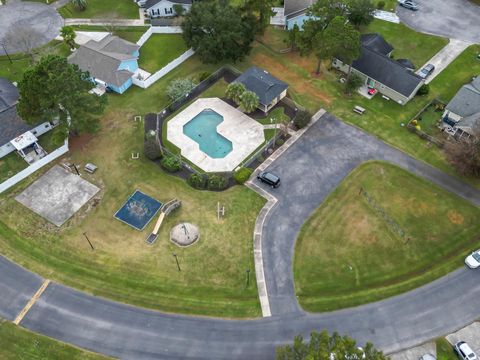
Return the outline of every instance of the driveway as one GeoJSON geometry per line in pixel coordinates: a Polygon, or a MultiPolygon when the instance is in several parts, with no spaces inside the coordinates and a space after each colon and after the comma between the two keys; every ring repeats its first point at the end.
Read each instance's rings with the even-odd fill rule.
{"type": "Polygon", "coordinates": [[[480,43],[480,6],[474,4],[467,0],[416,0],[420,8],[418,11],[412,11],[397,5],[397,14],[402,22],[414,29],[421,32],[434,34],[450,38],[462,40],[475,43],[480,43]]]}
{"type": "MultiPolygon", "coordinates": [[[[267,282],[273,316],[267,318],[240,321],[167,314],[131,306],[92,296],[58,284],[52,283],[25,316],[21,325],[31,330],[84,348],[125,359],[273,359],[275,346],[290,342],[296,334],[308,335],[310,331],[325,329],[347,333],[358,340],[360,344],[370,341],[388,353],[400,351],[453,331],[480,317],[480,273],[464,267],[432,283],[396,297],[358,307],[320,314],[305,313],[299,309],[293,290],[291,261],[297,232],[307,217],[354,167],[363,161],[374,158],[392,162],[416,174],[424,177],[480,206],[480,192],[439,171],[396,150],[357,129],[347,125],[327,114],[314,125],[277,160],[269,168],[282,176],[282,186],[272,191],[279,200],[267,218],[264,227],[263,249],[267,282]]],[[[0,315],[11,320],[38,288],[42,280],[0,256],[0,291],[8,290],[8,301],[0,301],[0,315]]]]}
{"type": "MultiPolygon", "coordinates": [[[[59,15],[54,7],[37,2],[10,0],[0,8],[0,43],[5,43],[6,50],[10,54],[26,51],[26,47],[33,49],[43,45],[49,42],[59,35],[60,28],[63,26],[63,18],[59,15]]],[[[0,55],[5,55],[4,49],[0,46],[0,55]]]]}

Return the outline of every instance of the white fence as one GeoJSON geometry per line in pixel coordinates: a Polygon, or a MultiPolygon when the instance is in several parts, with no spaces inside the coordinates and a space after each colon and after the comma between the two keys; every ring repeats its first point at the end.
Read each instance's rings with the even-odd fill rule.
{"type": "MultiPolygon", "coordinates": [[[[26,178],[44,166],[68,152],[68,139],[66,139],[64,145],[58,148],[43,158],[35,162],[31,165],[25,169],[21,171],[7,180],[0,184],[0,194],[26,178]]],[[[19,161],[24,161],[23,159],[19,161]]]]}
{"type": "Polygon", "coordinates": [[[192,50],[194,49],[190,49],[169,63],[164,67],[150,76],[146,79],[139,79],[135,77],[132,78],[133,84],[134,84],[142,88],[147,88],[154,83],[185,61],[189,58],[196,53],[192,50]]]}
{"type": "Polygon", "coordinates": [[[145,32],[137,42],[137,45],[142,46],[149,38],[152,34],[175,34],[182,33],[182,30],[180,26],[152,26],[145,32]]]}

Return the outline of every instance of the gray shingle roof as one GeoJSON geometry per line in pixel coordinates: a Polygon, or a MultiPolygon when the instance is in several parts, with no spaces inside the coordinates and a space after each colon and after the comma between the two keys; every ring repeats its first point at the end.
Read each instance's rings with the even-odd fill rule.
{"type": "Polygon", "coordinates": [[[288,20],[289,19],[293,17],[301,15],[306,12],[307,8],[311,6],[316,1],[314,0],[284,0],[284,16],[286,16],[288,20]]]}
{"type": "Polygon", "coordinates": [[[32,129],[33,127],[25,122],[19,117],[17,113],[16,106],[12,106],[6,110],[0,112],[0,147],[6,144],[15,138],[32,129]]]}
{"type": "Polygon", "coordinates": [[[68,58],[69,63],[76,64],[84,71],[88,71],[91,76],[99,79],[115,86],[121,86],[134,74],[127,70],[117,70],[123,60],[135,59],[137,58],[131,54],[135,51],[139,49],[138,45],[129,42],[112,35],[108,35],[99,42],[92,40],[81,46],[72,54],[68,58]]]}
{"type": "Polygon", "coordinates": [[[407,97],[411,96],[413,92],[422,81],[420,77],[407,69],[396,61],[384,55],[371,50],[367,47],[362,46],[360,57],[352,63],[352,67],[369,77],[383,84],[393,90],[407,97]]]}
{"type": "Polygon", "coordinates": [[[397,59],[396,61],[403,66],[408,69],[411,69],[413,71],[415,69],[415,65],[408,59],[397,59]]]}
{"type": "MultiPolygon", "coordinates": [[[[151,7],[164,0],[147,0],[145,3],[145,8],[149,9],[151,7]]],[[[185,5],[192,4],[192,0],[167,0],[170,2],[176,4],[181,4],[185,5]]]]}
{"type": "Polygon", "coordinates": [[[475,136],[479,136],[480,134],[480,112],[473,114],[463,118],[458,122],[455,126],[468,133],[475,136]]]}
{"type": "Polygon", "coordinates": [[[457,93],[446,106],[446,110],[456,114],[462,117],[466,117],[474,114],[480,112],[480,76],[479,76],[470,83],[462,86],[460,90],[457,93]]]}
{"type": "Polygon", "coordinates": [[[276,78],[266,71],[255,66],[248,69],[234,81],[244,84],[247,90],[254,92],[259,98],[259,102],[264,105],[268,105],[285,90],[288,88],[288,85],[284,82],[276,78]]]}
{"type": "Polygon", "coordinates": [[[19,92],[16,86],[12,82],[5,78],[0,77],[0,112],[1,112],[16,104],[19,98],[19,92]]]}
{"type": "Polygon", "coordinates": [[[376,33],[372,33],[366,34],[361,35],[361,44],[366,47],[376,52],[384,55],[388,55],[392,52],[394,48],[387,42],[384,39],[380,34],[376,33]]]}

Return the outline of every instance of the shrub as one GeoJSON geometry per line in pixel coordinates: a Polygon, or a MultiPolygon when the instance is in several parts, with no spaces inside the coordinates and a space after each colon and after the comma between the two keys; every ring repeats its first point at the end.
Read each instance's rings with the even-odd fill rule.
{"type": "Polygon", "coordinates": [[[202,74],[201,72],[198,78],[200,83],[201,82],[203,81],[212,75],[211,74],[210,72],[202,72],[202,74]]]}
{"type": "Polygon", "coordinates": [[[294,125],[295,125],[297,129],[301,129],[308,125],[311,119],[311,115],[308,111],[302,110],[300,111],[299,111],[294,119],[294,125]]]}
{"type": "Polygon", "coordinates": [[[241,168],[235,172],[233,177],[238,184],[242,184],[246,182],[250,177],[253,171],[252,169],[248,168],[241,168]]]}
{"type": "Polygon", "coordinates": [[[173,6],[173,10],[174,10],[176,15],[178,16],[182,16],[185,12],[185,10],[182,5],[178,4],[174,4],[173,6]]]}
{"type": "Polygon", "coordinates": [[[426,95],[429,93],[429,85],[427,84],[423,84],[419,89],[416,94],[417,95],[421,96],[426,95]]]}
{"type": "Polygon", "coordinates": [[[87,8],[88,5],[87,0],[71,0],[71,4],[78,10],[83,11],[87,8]]]}
{"type": "Polygon", "coordinates": [[[175,79],[171,81],[167,88],[166,93],[169,98],[174,101],[184,96],[195,88],[196,84],[192,79],[188,78],[181,79],[175,79]]]}
{"type": "Polygon", "coordinates": [[[282,146],[285,142],[283,139],[279,138],[275,141],[275,144],[278,146],[282,146]]]}
{"type": "Polygon", "coordinates": [[[161,163],[162,168],[169,172],[176,172],[180,170],[181,168],[181,162],[177,157],[173,156],[166,156],[162,158],[161,163]]]}
{"type": "Polygon", "coordinates": [[[228,85],[226,90],[225,95],[227,98],[232,100],[238,105],[240,105],[242,95],[246,90],[245,86],[241,83],[237,82],[233,82],[228,85]]]}
{"type": "Polygon", "coordinates": [[[364,80],[358,75],[354,73],[351,73],[347,80],[345,84],[345,91],[347,94],[351,94],[357,90],[363,84],[364,80]]]}
{"type": "Polygon", "coordinates": [[[207,186],[207,179],[204,175],[195,173],[192,173],[187,179],[187,183],[194,188],[199,189],[205,189],[207,186]]]}
{"type": "Polygon", "coordinates": [[[386,4],[385,5],[385,1],[379,1],[377,4],[377,9],[382,10],[383,10],[386,4]]]}
{"type": "Polygon", "coordinates": [[[214,174],[208,175],[208,179],[207,186],[209,190],[222,190],[226,188],[227,184],[227,179],[220,175],[214,174]]]}
{"type": "Polygon", "coordinates": [[[144,153],[147,158],[151,160],[156,160],[160,158],[161,157],[161,153],[160,148],[156,141],[152,139],[149,139],[144,142],[144,153]]]}

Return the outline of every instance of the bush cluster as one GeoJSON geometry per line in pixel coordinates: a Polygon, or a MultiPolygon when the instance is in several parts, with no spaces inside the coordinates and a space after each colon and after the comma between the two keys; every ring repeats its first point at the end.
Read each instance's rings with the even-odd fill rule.
{"type": "Polygon", "coordinates": [[[169,172],[176,172],[180,170],[181,168],[181,162],[177,157],[173,156],[166,156],[162,158],[161,163],[162,168],[169,172]]]}
{"type": "Polygon", "coordinates": [[[294,124],[297,129],[301,129],[308,125],[311,119],[311,115],[308,111],[302,110],[298,112],[294,119],[294,124]]]}
{"type": "Polygon", "coordinates": [[[377,4],[377,8],[378,10],[382,10],[384,9],[386,4],[385,1],[379,1],[377,4]]]}
{"type": "Polygon", "coordinates": [[[429,84],[423,84],[418,90],[416,95],[417,95],[421,96],[426,95],[428,94],[430,89],[429,88],[429,84]]]}
{"type": "Polygon", "coordinates": [[[207,184],[207,188],[210,190],[222,190],[226,188],[228,183],[226,178],[220,175],[214,174],[212,174],[208,176],[207,184]]]}
{"type": "Polygon", "coordinates": [[[235,172],[233,177],[237,184],[244,184],[250,177],[253,171],[252,169],[248,168],[241,168],[235,172]]]}
{"type": "Polygon", "coordinates": [[[207,183],[207,179],[204,175],[195,173],[191,173],[187,179],[187,183],[191,186],[196,189],[206,189],[207,183]]]}

